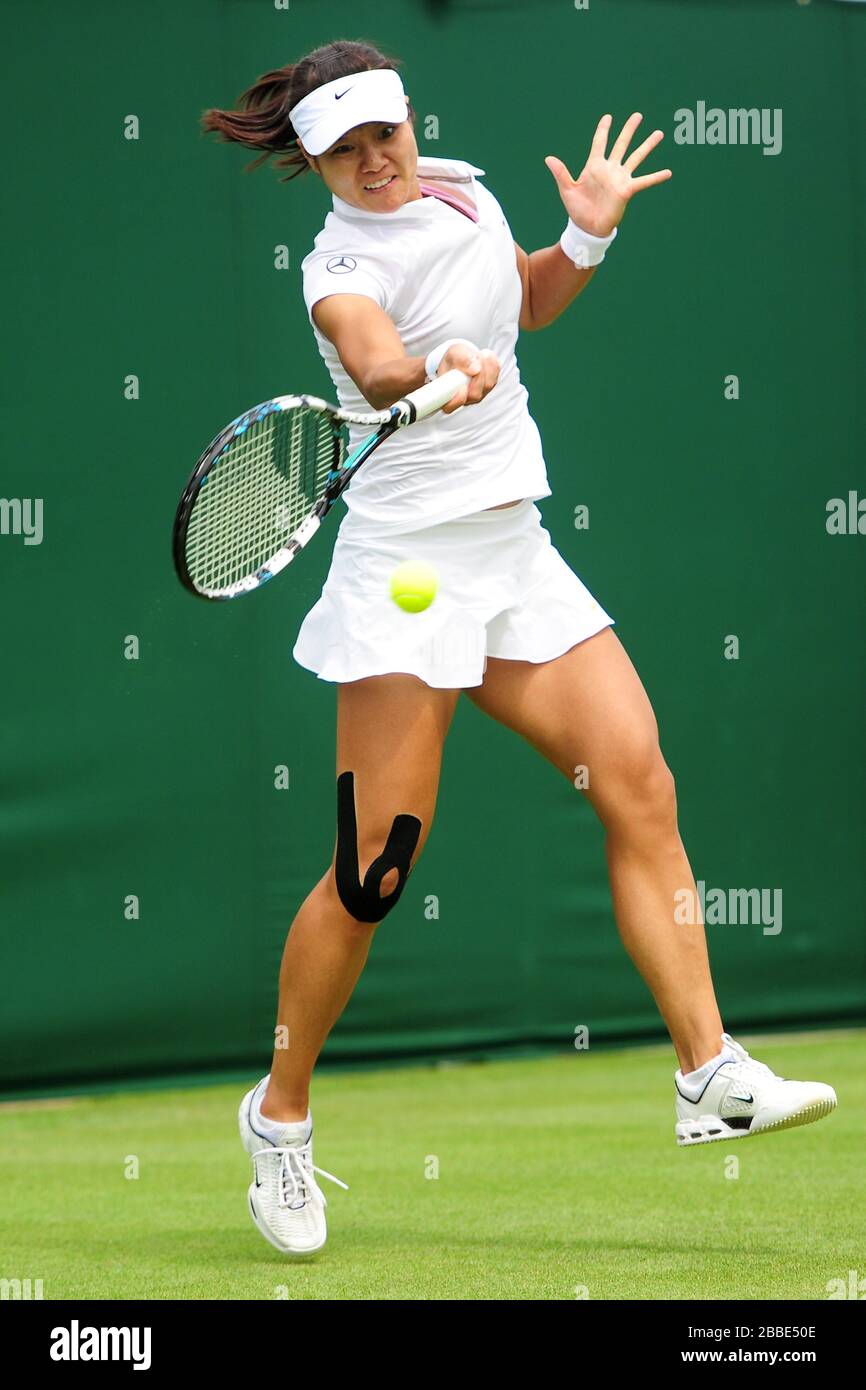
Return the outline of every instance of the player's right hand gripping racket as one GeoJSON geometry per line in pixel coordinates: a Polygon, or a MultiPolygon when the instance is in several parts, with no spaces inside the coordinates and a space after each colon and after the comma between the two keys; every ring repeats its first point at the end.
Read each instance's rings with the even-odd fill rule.
{"type": "Polygon", "coordinates": [[[227,425],[202,454],[184,490],[176,513],[173,535],[174,562],[180,580],[194,595],[211,600],[231,599],[254,590],[283,570],[317,532],[322,521],[364,461],[396,430],[428,417],[450,401],[469,376],[454,368],[402,398],[386,410],[363,414],[343,411],[314,396],[282,396],[260,404],[227,425]],[[347,458],[348,424],[368,425],[375,430],[347,458]]]}

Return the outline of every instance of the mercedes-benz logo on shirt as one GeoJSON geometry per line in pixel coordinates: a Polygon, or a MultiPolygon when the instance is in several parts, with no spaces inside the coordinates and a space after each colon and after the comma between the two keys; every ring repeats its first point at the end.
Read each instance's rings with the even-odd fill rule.
{"type": "Polygon", "coordinates": [[[352,272],[356,267],[357,263],[351,256],[337,256],[330,259],[326,264],[326,269],[332,273],[339,274],[352,272]]]}

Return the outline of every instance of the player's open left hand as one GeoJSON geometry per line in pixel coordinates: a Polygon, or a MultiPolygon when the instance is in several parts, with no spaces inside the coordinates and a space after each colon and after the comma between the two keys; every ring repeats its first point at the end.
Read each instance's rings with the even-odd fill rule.
{"type": "Polygon", "coordinates": [[[437,375],[457,367],[469,375],[471,379],[467,385],[461,387],[451,400],[442,409],[443,414],[452,413],[462,406],[480,402],[494,387],[498,380],[501,364],[491,349],[482,349],[475,353],[464,344],[454,344],[443,356],[437,375]]]}
{"type": "Polygon", "coordinates": [[[606,237],[620,224],[628,203],[635,193],[672,178],[672,170],[666,169],[634,178],[633,172],[664,137],[662,130],[656,129],[627,158],[623,158],[642,117],[641,113],[633,113],[625,123],[608,156],[605,152],[612,119],[610,114],[603,115],[597,127],[587,161],[578,179],[573,180],[565,164],[554,155],[545,156],[545,162],[556,180],[563,203],[571,220],[590,235],[606,237]]]}

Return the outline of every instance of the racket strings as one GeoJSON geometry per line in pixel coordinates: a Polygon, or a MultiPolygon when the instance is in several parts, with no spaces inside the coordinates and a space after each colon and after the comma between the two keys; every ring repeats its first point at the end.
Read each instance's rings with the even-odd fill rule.
{"type": "Polygon", "coordinates": [[[272,412],[252,422],[244,432],[235,435],[205,477],[192,510],[186,540],[186,560],[191,578],[201,590],[217,592],[255,573],[286,545],[323,496],[329,474],[342,461],[346,447],[346,427],[337,430],[328,414],[301,406],[272,412]]]}

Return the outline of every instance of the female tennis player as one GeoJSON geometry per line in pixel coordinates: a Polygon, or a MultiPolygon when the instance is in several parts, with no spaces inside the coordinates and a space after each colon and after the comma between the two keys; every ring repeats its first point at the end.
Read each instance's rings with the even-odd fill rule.
{"type": "Polygon", "coordinates": [[[332,863],[303,903],[290,929],[281,968],[278,1026],[291,1045],[275,1047],[271,1070],[241,1101],[241,1139],[255,1166],[248,1207],[261,1234],[286,1255],[308,1255],[325,1245],[325,1199],[315,1175],[341,1182],[313,1164],[309,1090],[314,1063],[363,970],[376,925],[394,907],[431,830],[444,742],[461,690],[485,713],[518,733],[572,782],[578,765],[590,770],[586,794],[604,826],[613,905],[622,943],[651,991],[675,1047],[675,1137],[681,1146],[766,1133],[819,1119],[837,1104],[831,1086],[781,1079],[722,1030],[701,919],[687,927],[674,921],[675,894],[697,888],[678,832],[674,781],[660,750],[656,721],[644,688],[606,613],[552,545],[536,503],[550,494],[541,445],[514,354],[518,330],[539,331],[557,319],[593,277],[633,196],[670,178],[671,170],[636,174],[663,136],[658,129],[627,153],[642,116],[631,114],[608,151],[611,115],[599,120],[586,164],[575,180],[560,158],[546,157],[567,214],[566,229],[555,243],[528,254],[514,242],[503,210],[474,165],[457,159],[419,157],[413,119],[396,63],[365,42],[334,42],[258,80],[233,111],[208,111],[203,127],[258,151],[297,174],[313,172],[331,196],[331,210],[301,268],[310,324],[342,406],[359,411],[382,408],[455,366],[469,378],[440,413],[387,440],[352,481],[322,595],[303,621],[293,653],[299,664],[338,685],[336,845],[332,863]],[[432,564],[440,582],[434,603],[421,613],[404,613],[389,597],[389,577],[403,561],[432,564]]]}

